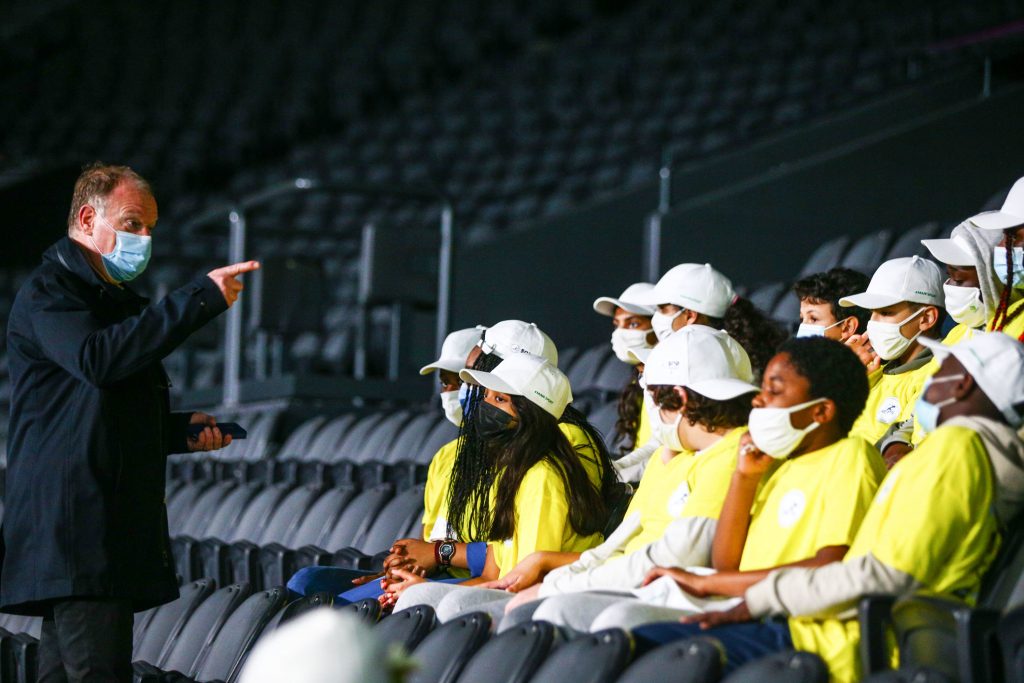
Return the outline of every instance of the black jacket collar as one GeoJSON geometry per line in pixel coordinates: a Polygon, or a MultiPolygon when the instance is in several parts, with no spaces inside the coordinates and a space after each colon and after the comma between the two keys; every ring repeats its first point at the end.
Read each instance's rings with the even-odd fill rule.
{"type": "Polygon", "coordinates": [[[102,279],[95,271],[89,263],[78,245],[68,236],[64,236],[44,253],[43,262],[55,262],[85,282],[88,286],[96,288],[116,301],[143,303],[149,301],[140,296],[125,285],[117,286],[102,279]]]}

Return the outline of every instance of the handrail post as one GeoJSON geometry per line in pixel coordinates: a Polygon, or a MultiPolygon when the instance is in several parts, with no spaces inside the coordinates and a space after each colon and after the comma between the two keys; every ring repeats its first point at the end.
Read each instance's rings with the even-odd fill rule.
{"type": "Polygon", "coordinates": [[[654,282],[658,279],[661,267],[662,225],[663,217],[669,212],[671,205],[671,187],[672,177],[671,160],[667,155],[659,171],[659,195],[657,208],[648,218],[645,237],[646,259],[644,276],[647,281],[654,282]]]}
{"type": "Polygon", "coordinates": [[[453,248],[453,208],[449,199],[443,199],[440,221],[440,236],[438,260],[438,285],[436,317],[436,352],[440,355],[441,347],[448,332],[450,313],[452,278],[453,248]]]}
{"type": "MultiPolygon", "coordinates": [[[[243,320],[243,298],[239,297],[228,311],[224,351],[223,386],[223,404],[228,407],[238,406],[240,397],[240,387],[242,352],[243,320]]],[[[244,259],[247,227],[244,211],[239,207],[234,207],[229,214],[230,230],[229,263],[239,263],[244,259]]]]}

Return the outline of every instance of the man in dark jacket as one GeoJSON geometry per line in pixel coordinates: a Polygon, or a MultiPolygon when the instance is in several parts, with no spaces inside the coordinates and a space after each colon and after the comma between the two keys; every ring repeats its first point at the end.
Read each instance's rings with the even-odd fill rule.
{"type": "Polygon", "coordinates": [[[141,273],[148,261],[157,208],[148,183],[128,167],[92,165],[76,181],[66,236],[51,247],[17,294],[7,326],[12,393],[3,535],[4,552],[0,582],[0,610],[44,617],[39,653],[40,681],[131,681],[132,613],[176,599],[178,590],[171,556],[164,499],[166,457],[169,453],[216,449],[226,445],[212,417],[199,413],[171,413],[162,359],[236,300],[242,287],[236,276],[259,267],[255,261],[217,269],[151,305],[123,284],[141,273]],[[187,437],[189,423],[206,425],[199,437],[187,437]]]}

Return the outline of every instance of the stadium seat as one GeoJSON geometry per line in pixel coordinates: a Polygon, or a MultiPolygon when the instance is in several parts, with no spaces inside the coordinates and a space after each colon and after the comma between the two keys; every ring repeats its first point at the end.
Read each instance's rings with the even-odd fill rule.
{"type": "Polygon", "coordinates": [[[137,683],[158,683],[164,672],[174,672],[187,676],[193,676],[199,662],[230,616],[246,599],[251,592],[246,584],[235,584],[216,591],[196,608],[174,640],[168,640],[156,663],[136,662],[135,667],[137,683]]]}
{"type": "Polygon", "coordinates": [[[814,273],[826,271],[838,265],[842,259],[851,240],[848,236],[840,236],[824,243],[815,250],[805,263],[799,274],[800,278],[814,273]]]}
{"type": "Polygon", "coordinates": [[[867,275],[871,275],[883,261],[892,237],[891,231],[883,230],[860,237],[850,248],[843,258],[839,265],[862,272],[867,275]]]}
{"type": "Polygon", "coordinates": [[[215,586],[210,579],[202,579],[183,585],[180,589],[180,595],[178,599],[154,609],[153,613],[142,631],[136,636],[132,656],[133,661],[159,665],[162,653],[168,643],[174,642],[198,606],[214,592],[215,586]]]}
{"type": "Polygon", "coordinates": [[[921,244],[921,240],[937,237],[948,237],[948,231],[944,230],[938,223],[928,222],[901,232],[896,238],[882,261],[911,256],[927,256],[929,251],[921,244]]]}
{"type": "Polygon", "coordinates": [[[799,652],[789,651],[774,654],[749,663],[739,668],[724,679],[722,683],[762,683],[767,680],[776,683],[828,683],[830,676],[828,666],[818,655],[808,652],[799,652]]]}
{"type": "Polygon", "coordinates": [[[369,598],[336,608],[343,612],[355,615],[359,619],[367,625],[373,625],[377,622],[381,614],[381,608],[379,602],[374,598],[369,598]]]}
{"type": "Polygon", "coordinates": [[[393,497],[393,488],[389,485],[382,485],[361,493],[351,500],[327,537],[322,547],[308,546],[298,549],[296,562],[299,567],[325,564],[331,561],[334,551],[347,548],[360,548],[364,537],[374,521],[378,512],[393,497]]]}
{"type": "Polygon", "coordinates": [[[698,637],[663,645],[641,656],[628,667],[622,676],[618,679],[618,683],[648,683],[652,681],[672,681],[676,683],[702,683],[719,680],[724,663],[724,655],[719,644],[714,639],[698,637]]]}
{"type": "Polygon", "coordinates": [[[271,620],[283,607],[286,600],[286,588],[277,587],[254,594],[249,597],[232,612],[197,664],[197,673],[191,678],[200,683],[206,683],[216,681],[231,683],[235,680],[250,649],[271,620]]]}
{"type": "Polygon", "coordinates": [[[471,658],[457,679],[461,683],[468,683],[488,679],[500,671],[502,680],[508,683],[527,683],[545,659],[553,646],[557,633],[555,626],[547,622],[539,621],[530,621],[507,630],[489,640],[471,658]]]}
{"type": "Polygon", "coordinates": [[[1003,672],[1005,683],[1024,683],[1024,606],[1018,606],[1003,617],[997,629],[997,635],[1003,662],[1003,672]]]}
{"type": "Polygon", "coordinates": [[[436,624],[436,618],[432,607],[425,605],[421,605],[407,609],[399,611],[379,621],[374,629],[375,635],[385,646],[394,645],[400,646],[407,652],[413,651],[420,642],[429,634],[436,624]]]}
{"type": "Polygon", "coordinates": [[[617,628],[590,634],[580,636],[554,650],[530,679],[532,683],[564,683],[571,680],[575,683],[613,683],[630,660],[632,645],[629,635],[617,628]]]}
{"type": "Polygon", "coordinates": [[[197,536],[177,535],[172,538],[172,550],[179,579],[185,582],[200,578],[204,573],[201,555],[199,550],[202,538],[216,538],[228,536],[236,527],[247,506],[262,490],[262,484],[251,483],[234,487],[226,498],[221,499],[212,516],[207,519],[205,528],[200,529],[201,524],[194,525],[197,536]]]}
{"type": "Polygon", "coordinates": [[[416,663],[416,669],[409,675],[407,683],[454,683],[470,658],[488,639],[491,626],[491,618],[486,613],[474,612],[452,620],[434,629],[413,651],[412,658],[416,663]]]}

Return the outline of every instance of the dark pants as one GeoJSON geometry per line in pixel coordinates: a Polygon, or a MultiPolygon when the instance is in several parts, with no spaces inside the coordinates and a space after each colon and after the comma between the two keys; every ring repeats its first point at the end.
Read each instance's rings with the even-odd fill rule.
{"type": "Polygon", "coordinates": [[[726,653],[726,665],[723,673],[728,673],[746,663],[780,651],[792,649],[793,645],[787,623],[774,621],[756,621],[744,623],[731,624],[703,630],[697,624],[659,623],[636,627],[632,631],[639,655],[663,644],[696,636],[703,636],[715,638],[722,644],[726,653]]]}
{"type": "Polygon", "coordinates": [[[39,661],[38,683],[132,683],[131,657],[134,616],[130,603],[124,600],[74,599],[55,603],[51,615],[43,619],[38,653],[39,661]]]}

